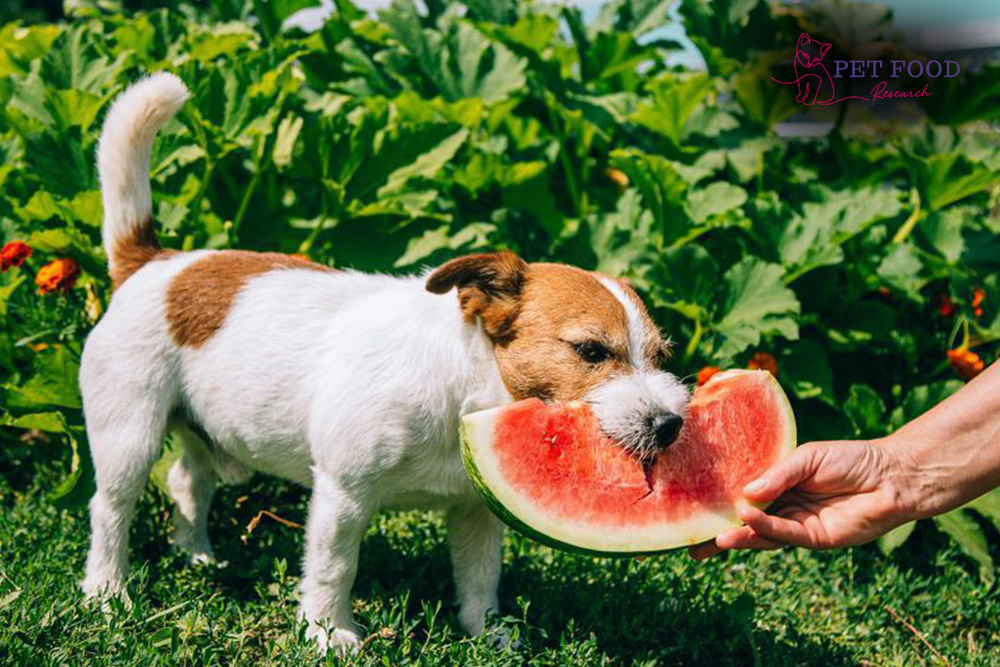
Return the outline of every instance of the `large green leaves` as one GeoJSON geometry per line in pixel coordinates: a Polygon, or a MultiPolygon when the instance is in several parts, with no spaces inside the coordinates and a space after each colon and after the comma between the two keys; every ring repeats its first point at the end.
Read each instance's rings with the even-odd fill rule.
{"type": "Polygon", "coordinates": [[[715,330],[722,338],[717,354],[723,358],[732,356],[759,342],[764,334],[776,334],[792,340],[798,338],[798,325],[794,315],[800,312],[800,304],[794,293],[782,281],[782,268],[778,265],[767,263],[753,257],[747,257],[730,268],[723,276],[727,294],[721,305],[721,316],[715,325],[715,330]]]}
{"type": "Polygon", "coordinates": [[[456,20],[444,20],[443,30],[424,27],[414,5],[406,0],[397,0],[392,6],[380,11],[379,15],[404,51],[383,51],[379,58],[397,77],[404,86],[412,86],[416,79],[409,75],[414,66],[422,73],[424,82],[418,87],[418,91],[429,96],[440,95],[449,100],[476,97],[487,103],[499,101],[525,86],[524,70],[526,63],[501,44],[491,44],[489,40],[467,22],[456,20]]]}

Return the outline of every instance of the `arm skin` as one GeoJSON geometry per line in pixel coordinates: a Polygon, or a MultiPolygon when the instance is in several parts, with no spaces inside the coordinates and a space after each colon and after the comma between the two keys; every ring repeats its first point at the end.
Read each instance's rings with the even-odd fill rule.
{"type": "Polygon", "coordinates": [[[730,549],[774,549],[787,545],[817,549],[825,549],[861,545],[908,521],[937,515],[958,507],[1000,485],[1000,362],[996,362],[955,394],[889,436],[875,440],[806,443],[743,489],[747,499],[759,503],[772,503],[767,513],[746,505],[738,513],[745,525],[722,533],[715,540],[691,547],[690,554],[700,560],[730,549]]]}

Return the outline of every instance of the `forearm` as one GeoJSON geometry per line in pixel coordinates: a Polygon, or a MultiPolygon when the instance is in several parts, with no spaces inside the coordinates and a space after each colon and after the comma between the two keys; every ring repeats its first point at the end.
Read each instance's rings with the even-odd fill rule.
{"type": "Polygon", "coordinates": [[[993,364],[978,377],[946,400],[885,439],[882,443],[891,450],[900,464],[895,480],[907,518],[925,518],[953,509],[1000,485],[1000,362],[993,364]]]}

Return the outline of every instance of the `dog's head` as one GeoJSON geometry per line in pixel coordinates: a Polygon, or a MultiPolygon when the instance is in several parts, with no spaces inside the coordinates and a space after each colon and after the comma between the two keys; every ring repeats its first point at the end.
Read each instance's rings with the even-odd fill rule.
{"type": "Polygon", "coordinates": [[[668,348],[636,293],[626,282],[565,265],[538,263],[529,264],[510,252],[467,256],[450,261],[433,272],[427,280],[427,290],[441,295],[457,287],[459,306],[468,320],[479,318],[493,345],[502,380],[516,400],[532,397],[554,401],[583,400],[591,405],[606,434],[640,457],[649,457],[674,442],[680,430],[688,398],[687,389],[671,374],[660,369],[668,348]]]}

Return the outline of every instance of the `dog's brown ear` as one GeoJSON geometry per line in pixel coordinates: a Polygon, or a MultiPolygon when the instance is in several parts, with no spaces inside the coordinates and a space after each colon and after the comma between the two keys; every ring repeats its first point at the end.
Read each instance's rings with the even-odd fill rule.
{"type": "Polygon", "coordinates": [[[519,312],[521,291],[527,274],[528,264],[514,253],[506,252],[471,255],[449,261],[431,273],[426,282],[426,290],[441,295],[457,287],[460,306],[466,318],[478,317],[482,319],[486,332],[492,339],[504,337],[519,312]]]}

